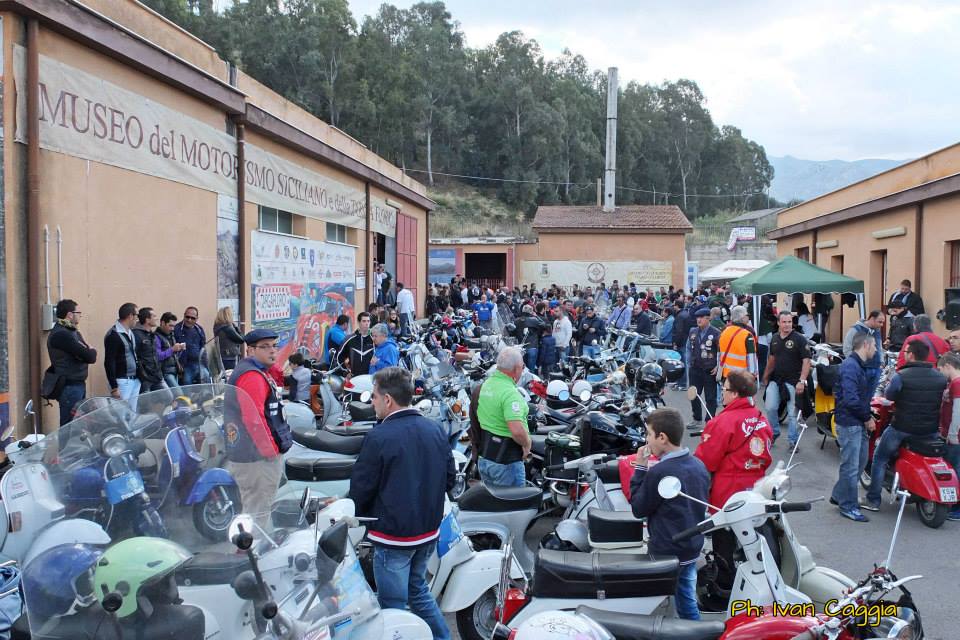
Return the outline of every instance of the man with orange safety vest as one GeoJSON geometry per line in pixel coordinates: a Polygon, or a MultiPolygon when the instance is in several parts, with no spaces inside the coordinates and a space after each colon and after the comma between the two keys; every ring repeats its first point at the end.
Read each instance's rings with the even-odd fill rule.
{"type": "Polygon", "coordinates": [[[757,339],[749,323],[749,313],[746,306],[734,306],[731,311],[731,323],[720,335],[718,346],[720,371],[724,380],[732,370],[746,370],[757,376],[758,372],[757,349],[757,339]]]}

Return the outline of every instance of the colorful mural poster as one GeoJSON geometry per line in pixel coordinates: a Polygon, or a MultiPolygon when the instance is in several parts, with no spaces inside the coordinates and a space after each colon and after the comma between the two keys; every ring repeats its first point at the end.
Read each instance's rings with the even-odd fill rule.
{"type": "Polygon", "coordinates": [[[280,336],[278,342],[282,348],[277,362],[284,363],[291,353],[298,351],[311,358],[322,359],[326,329],[334,324],[338,315],[345,314],[352,318],[355,300],[355,251],[353,247],[308,240],[283,235],[254,231],[252,235],[252,249],[251,280],[253,311],[253,327],[274,329],[280,336]]]}
{"type": "Polygon", "coordinates": [[[447,284],[456,273],[456,250],[452,249],[430,249],[428,257],[428,282],[436,284],[438,283],[447,284]]]}

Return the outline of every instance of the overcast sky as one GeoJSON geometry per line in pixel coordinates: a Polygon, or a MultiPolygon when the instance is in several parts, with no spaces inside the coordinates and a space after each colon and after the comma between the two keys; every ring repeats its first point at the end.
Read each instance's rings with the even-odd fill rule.
{"type": "MultiPolygon", "coordinates": [[[[721,0],[671,2],[640,0],[447,0],[446,5],[461,26],[470,47],[487,46],[502,32],[516,29],[537,40],[548,58],[556,57],[565,47],[584,56],[592,68],[619,67],[621,86],[632,80],[654,83],[685,77],[696,81],[704,92],[715,123],[739,126],[746,136],[764,145],[769,155],[788,155],[813,160],[878,158],[901,159],[917,157],[960,140],[960,37],[960,2],[871,2],[806,0],[798,3],[721,0]]],[[[358,21],[379,8],[381,0],[349,0],[358,21]]],[[[403,8],[415,3],[409,0],[396,0],[392,3],[403,8]]]]}

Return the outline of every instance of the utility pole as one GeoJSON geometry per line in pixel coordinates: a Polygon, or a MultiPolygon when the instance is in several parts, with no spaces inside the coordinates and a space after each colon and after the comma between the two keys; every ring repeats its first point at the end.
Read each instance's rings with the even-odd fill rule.
{"type": "Polygon", "coordinates": [[[618,71],[616,67],[609,67],[608,72],[607,103],[605,176],[605,193],[603,211],[610,213],[615,212],[616,166],[616,140],[618,93],[618,71]]]}
{"type": "Polygon", "coordinates": [[[597,178],[596,183],[596,202],[598,208],[602,206],[603,191],[602,182],[602,178],[597,178]]]}

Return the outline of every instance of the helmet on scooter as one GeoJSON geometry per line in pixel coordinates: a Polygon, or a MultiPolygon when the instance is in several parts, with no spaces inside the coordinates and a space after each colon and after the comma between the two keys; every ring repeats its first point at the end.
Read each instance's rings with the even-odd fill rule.
{"type": "Polygon", "coordinates": [[[636,383],[637,387],[642,390],[654,394],[659,394],[663,389],[666,383],[666,379],[662,367],[658,364],[653,362],[644,364],[639,373],[636,383]]]}
{"type": "Polygon", "coordinates": [[[57,616],[65,615],[76,602],[81,607],[87,607],[95,602],[92,578],[94,568],[103,553],[102,548],[94,545],[82,544],[67,544],[48,549],[40,554],[25,566],[22,576],[24,593],[28,594],[30,613],[38,619],[47,619],[57,616]]]}
{"type": "Polygon", "coordinates": [[[561,640],[565,639],[582,640],[613,640],[613,636],[598,624],[586,616],[564,611],[548,611],[534,615],[517,627],[516,633],[513,637],[517,640],[561,640]]]}
{"type": "Polygon", "coordinates": [[[578,550],[584,552],[591,551],[586,523],[576,519],[564,519],[557,524],[555,531],[559,539],[574,546],[578,550]]]}
{"type": "Polygon", "coordinates": [[[179,544],[165,539],[152,537],[136,537],[119,542],[108,549],[99,560],[94,575],[94,592],[97,599],[105,609],[113,608],[104,602],[120,597],[120,605],[115,614],[120,618],[134,614],[141,606],[141,599],[149,600],[155,587],[164,587],[167,578],[172,578],[173,572],[192,557],[191,553],[179,544]]]}
{"type": "Polygon", "coordinates": [[[637,375],[646,362],[642,358],[634,357],[625,362],[624,371],[627,377],[627,381],[631,384],[635,384],[637,375]]]}
{"type": "Polygon", "coordinates": [[[580,402],[583,391],[586,391],[592,395],[593,388],[590,382],[581,379],[574,383],[571,390],[572,396],[580,402]]]}
{"type": "Polygon", "coordinates": [[[546,387],[546,393],[548,400],[560,402],[569,400],[570,394],[567,384],[561,380],[551,380],[546,387]]]}

